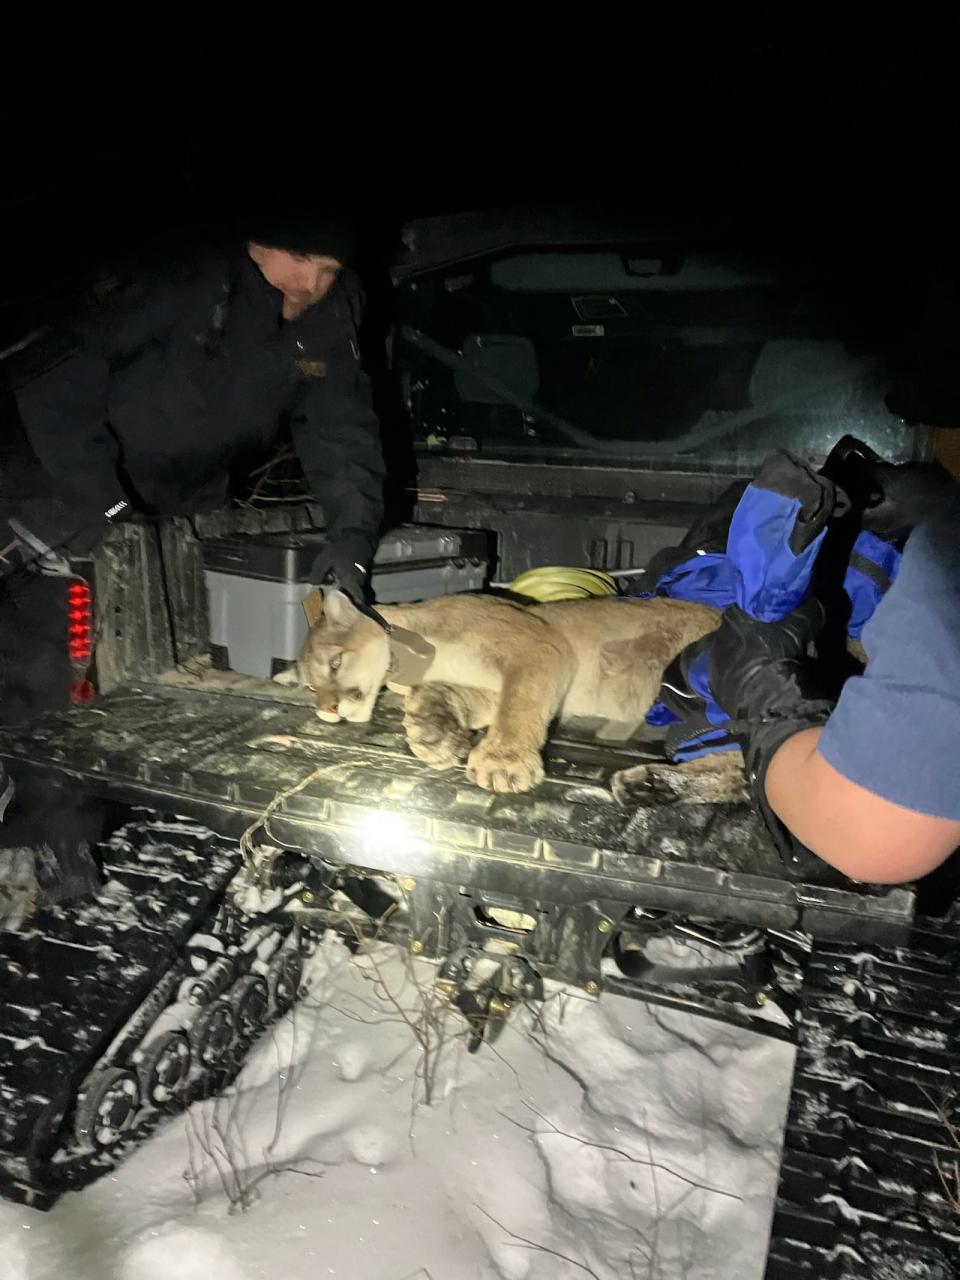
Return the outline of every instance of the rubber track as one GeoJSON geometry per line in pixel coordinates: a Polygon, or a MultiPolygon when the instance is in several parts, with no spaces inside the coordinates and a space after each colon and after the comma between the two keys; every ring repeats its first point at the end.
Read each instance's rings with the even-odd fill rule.
{"type": "MultiPolygon", "coordinates": [[[[106,881],[98,898],[38,914],[28,932],[0,936],[0,1195],[40,1207],[49,1207],[63,1189],[84,1185],[109,1169],[152,1124],[138,1124],[127,1143],[108,1154],[79,1152],[73,1144],[71,1120],[78,1087],[139,1009],[149,1016],[151,992],[175,971],[192,934],[209,930],[226,885],[240,862],[236,848],[194,822],[151,818],[126,825],[103,846],[106,881]]],[[[154,1001],[157,1013],[166,1000],[154,1001]]]]}
{"type": "Polygon", "coordinates": [[[960,1019],[960,928],[925,922],[915,931],[909,947],[887,950],[820,943],[814,947],[802,993],[799,1040],[766,1280],[947,1280],[960,1275],[960,1204],[951,1204],[944,1186],[953,1181],[954,1195],[960,1194],[956,1173],[960,1154],[947,1126],[960,1133],[960,1097],[957,1078],[960,1019]]]}

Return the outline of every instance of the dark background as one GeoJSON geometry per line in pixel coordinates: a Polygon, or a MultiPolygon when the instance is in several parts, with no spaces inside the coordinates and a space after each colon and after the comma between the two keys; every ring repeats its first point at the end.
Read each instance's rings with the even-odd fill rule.
{"type": "Polygon", "coordinates": [[[101,261],[172,226],[210,229],[251,198],[279,191],[307,202],[329,199],[354,206],[376,254],[390,253],[401,221],[409,217],[491,204],[622,202],[641,213],[783,222],[804,237],[847,238],[876,254],[878,272],[889,262],[954,260],[957,237],[958,22],[948,4],[771,3],[674,11],[668,28],[659,9],[544,12],[526,21],[478,11],[431,20],[426,14],[400,15],[396,31],[372,14],[364,35],[278,26],[262,13],[232,40],[200,50],[190,30],[159,32],[159,44],[177,52],[153,55],[154,32],[118,47],[78,47],[62,68],[42,49],[11,46],[0,96],[0,236],[0,342],[14,335],[27,303],[43,304],[101,261]]]}

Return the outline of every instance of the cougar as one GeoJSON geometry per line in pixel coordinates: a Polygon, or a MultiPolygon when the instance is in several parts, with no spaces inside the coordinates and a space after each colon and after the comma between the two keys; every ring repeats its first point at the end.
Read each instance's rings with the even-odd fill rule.
{"type": "Polygon", "coordinates": [[[416,757],[439,770],[466,762],[468,779],[493,792],[525,792],[537,786],[545,776],[541,753],[551,724],[585,716],[640,725],[656,696],[664,669],[684,647],[716,628],[720,613],[709,606],[664,598],[578,600],[526,605],[492,595],[452,595],[417,604],[383,606],[380,611],[393,636],[340,592],[325,594],[323,613],[302,646],[294,679],[313,692],[317,716],[326,721],[368,722],[383,686],[405,692],[404,726],[409,748],[416,757]],[[398,666],[398,638],[405,630],[427,642],[427,654],[413,679],[398,666]]]}

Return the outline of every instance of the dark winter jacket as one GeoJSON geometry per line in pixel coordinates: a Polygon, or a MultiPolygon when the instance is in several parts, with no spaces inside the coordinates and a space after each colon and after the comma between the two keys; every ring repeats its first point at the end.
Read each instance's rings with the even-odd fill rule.
{"type": "Polygon", "coordinates": [[[366,564],[373,553],[382,512],[383,465],[378,425],[360,358],[358,330],[364,300],[356,277],[346,269],[328,295],[293,322],[281,321],[282,298],[242,250],[234,254],[214,254],[72,331],[58,356],[15,388],[22,422],[35,456],[72,504],[99,516],[124,497],[142,512],[186,515],[223,504],[232,482],[268,455],[284,417],[312,491],[324,510],[330,541],[346,558],[366,564]]]}

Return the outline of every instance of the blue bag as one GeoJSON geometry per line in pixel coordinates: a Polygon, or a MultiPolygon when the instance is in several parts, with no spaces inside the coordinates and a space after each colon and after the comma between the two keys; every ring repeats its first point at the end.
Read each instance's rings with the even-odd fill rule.
{"type": "MultiPolygon", "coordinates": [[[[781,453],[773,455],[745,490],[730,519],[725,552],[700,551],[661,573],[653,594],[709,604],[721,610],[733,604],[762,621],[775,623],[793,611],[806,596],[830,518],[849,508],[844,494],[826,478],[781,453]]],[[[661,696],[647,715],[649,725],[675,724],[666,737],[673,758],[683,760],[714,751],[735,749],[737,745],[722,728],[729,718],[713,699],[709,686],[709,648],[693,646],[665,675],[661,696]]],[[[901,553],[891,544],[867,531],[861,531],[852,549],[843,585],[850,602],[848,633],[857,639],[897,573],[901,553]]]]}

